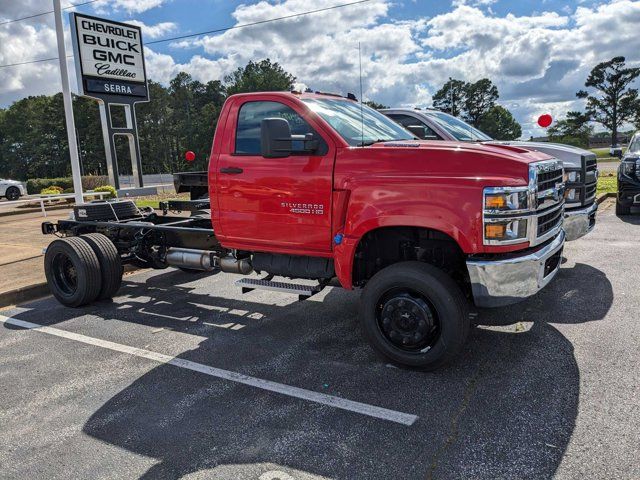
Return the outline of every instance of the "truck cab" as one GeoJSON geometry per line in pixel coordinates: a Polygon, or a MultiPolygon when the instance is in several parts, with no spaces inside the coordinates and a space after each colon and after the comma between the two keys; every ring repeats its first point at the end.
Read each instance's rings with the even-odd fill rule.
{"type": "MultiPolygon", "coordinates": [[[[363,332],[376,351],[389,361],[421,369],[435,369],[455,357],[461,350],[470,327],[470,309],[503,306],[522,301],[545,287],[559,271],[565,238],[562,227],[565,202],[562,161],[546,154],[510,145],[424,141],[391,119],[351,98],[316,93],[264,92],[229,96],[221,112],[211,150],[206,181],[208,185],[210,214],[186,218],[139,211],[123,204],[78,206],[75,219],[43,224],[43,232],[64,236],[48,249],[45,263],[48,280],[56,297],[64,304],[76,306],[115,294],[114,272],[122,271],[113,262],[139,262],[152,268],[177,267],[186,270],[219,271],[245,275],[235,283],[246,293],[259,289],[298,295],[300,299],[309,298],[331,283],[347,289],[361,289],[361,318],[363,332]],[[95,280],[74,283],[66,277],[74,270],[73,278],[88,278],[91,273],[82,259],[91,257],[91,248],[106,266],[100,287],[95,280]],[[300,278],[317,284],[299,283],[300,278]]],[[[201,187],[205,180],[182,175],[201,187]]]]}
{"type": "Polygon", "coordinates": [[[640,207],[640,132],[636,132],[633,136],[618,168],[617,177],[618,191],[617,195],[616,210],[617,215],[630,215],[632,207],[640,207]]]}
{"type": "Polygon", "coordinates": [[[391,108],[380,111],[410,130],[420,138],[431,140],[454,140],[468,142],[479,142],[487,144],[499,144],[516,146],[545,153],[562,161],[567,176],[566,180],[565,201],[566,199],[564,228],[568,242],[581,238],[595,228],[597,205],[595,201],[598,175],[596,155],[592,152],[572,146],[547,142],[511,141],[496,141],[476,128],[456,117],[441,111],[433,109],[391,108]]]}

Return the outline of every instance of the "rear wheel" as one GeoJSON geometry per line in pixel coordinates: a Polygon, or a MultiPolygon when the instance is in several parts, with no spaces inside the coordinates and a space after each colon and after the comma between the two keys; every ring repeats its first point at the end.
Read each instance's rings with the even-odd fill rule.
{"type": "Polygon", "coordinates": [[[101,270],[98,258],[90,246],[84,241],[78,237],[70,237],[53,241],[47,248],[45,259],[45,273],[50,290],[59,302],[66,306],[77,307],[90,303],[96,299],[100,293],[102,286],[101,270]]]}
{"type": "Polygon", "coordinates": [[[401,262],[388,267],[377,273],[366,285],[361,299],[361,317],[365,334],[375,350],[388,360],[401,365],[426,370],[436,369],[452,359],[462,350],[469,328],[469,319],[466,299],[457,284],[445,273],[433,266],[419,262],[401,262]]]}
{"type": "Polygon", "coordinates": [[[123,267],[121,259],[117,249],[110,239],[103,234],[95,233],[80,236],[92,249],[98,258],[101,271],[102,287],[97,299],[99,300],[110,299],[115,295],[121,286],[123,274],[123,267]]]}
{"type": "Polygon", "coordinates": [[[631,212],[631,208],[630,206],[626,206],[622,204],[618,201],[616,201],[616,215],[620,216],[629,215],[631,212]]]}
{"type": "Polygon", "coordinates": [[[8,188],[5,193],[7,200],[12,201],[18,200],[20,197],[20,190],[16,187],[13,186],[8,188]]]}

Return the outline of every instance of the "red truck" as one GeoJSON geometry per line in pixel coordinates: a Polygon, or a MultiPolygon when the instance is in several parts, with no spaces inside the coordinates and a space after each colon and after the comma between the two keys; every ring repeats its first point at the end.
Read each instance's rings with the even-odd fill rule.
{"type": "Polygon", "coordinates": [[[275,92],[233,95],[226,102],[220,115],[209,160],[208,183],[210,213],[183,216],[138,209],[132,201],[76,205],[72,219],[43,224],[43,233],[64,237],[53,241],[45,254],[45,270],[52,293],[65,305],[74,307],[114,296],[120,286],[123,262],[160,269],[171,266],[190,271],[221,271],[244,275],[236,282],[246,293],[258,288],[294,294],[305,300],[335,282],[345,289],[361,288],[361,316],[363,331],[373,347],[390,362],[431,370],[453,358],[462,348],[469,329],[471,306],[490,307],[511,304],[533,295],[550,282],[559,269],[565,237],[562,227],[564,203],[563,163],[544,154],[506,145],[482,145],[457,142],[421,141],[392,120],[352,99],[320,93],[275,92]],[[296,283],[273,278],[305,279],[296,283]]]}

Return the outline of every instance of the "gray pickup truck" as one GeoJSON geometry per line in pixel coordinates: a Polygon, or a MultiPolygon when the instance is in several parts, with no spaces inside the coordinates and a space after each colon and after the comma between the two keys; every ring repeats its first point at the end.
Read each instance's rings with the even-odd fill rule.
{"type": "Polygon", "coordinates": [[[389,108],[380,111],[422,139],[435,140],[462,141],[506,144],[545,153],[562,161],[566,176],[565,209],[564,230],[568,241],[575,240],[589,233],[595,227],[597,206],[595,201],[598,175],[596,154],[573,146],[552,143],[520,141],[497,141],[456,117],[435,109],[389,108]]]}

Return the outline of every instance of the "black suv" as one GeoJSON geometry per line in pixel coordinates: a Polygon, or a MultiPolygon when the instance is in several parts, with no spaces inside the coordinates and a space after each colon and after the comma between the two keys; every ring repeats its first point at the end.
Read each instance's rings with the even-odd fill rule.
{"type": "Polygon", "coordinates": [[[635,206],[640,208],[640,132],[637,132],[632,138],[626,153],[623,157],[619,167],[617,176],[618,190],[616,208],[616,215],[627,215],[631,213],[631,207],[635,206]]]}

